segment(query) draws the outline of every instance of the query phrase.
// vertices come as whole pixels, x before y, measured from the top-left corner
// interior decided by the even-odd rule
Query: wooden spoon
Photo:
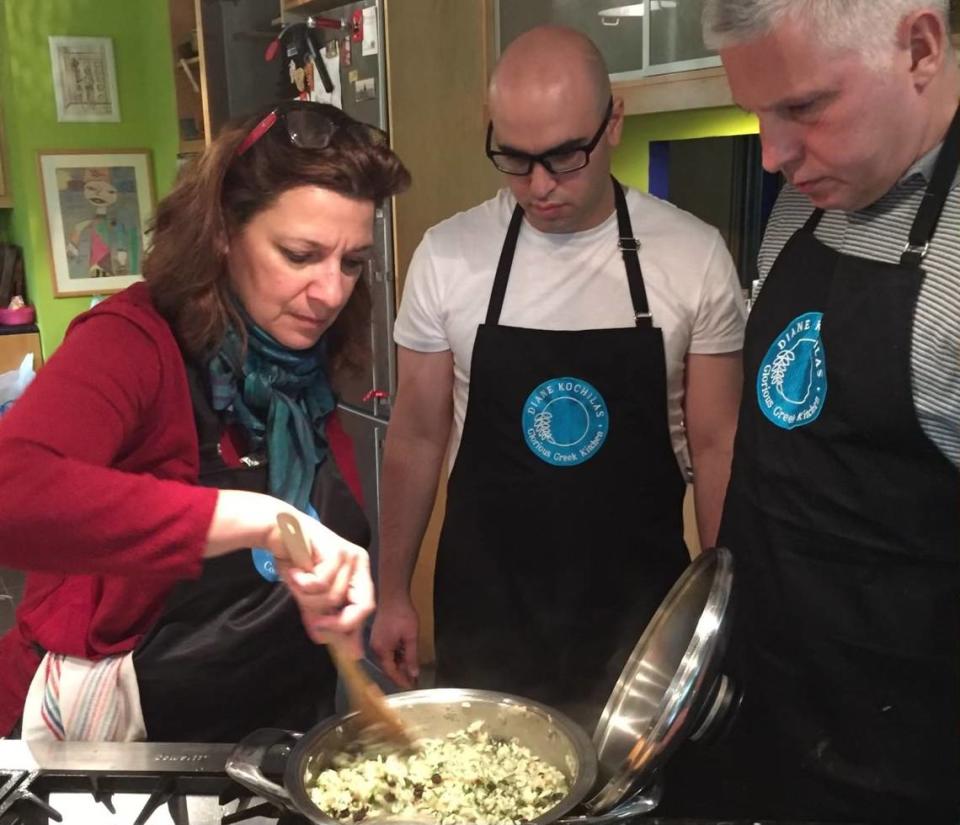
[[[326,642],[331,657],[346,687],[351,706],[358,714],[362,728],[379,737],[405,747],[411,747],[414,741],[399,716],[386,703],[384,694],[360,666],[350,652],[343,647],[341,638],[336,634],[329,634]],[[279,513],[277,520],[285,547],[294,565],[309,572],[314,566],[312,553],[308,545],[298,518],[290,513]]]

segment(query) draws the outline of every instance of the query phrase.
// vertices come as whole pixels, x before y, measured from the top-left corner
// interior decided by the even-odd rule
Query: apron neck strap
[[[812,233],[815,231],[821,220],[824,214],[824,210],[818,208],[813,211],[807,220],[802,230]]]
[[[522,207],[518,204],[515,208],[510,222],[500,257],[486,317],[486,324],[494,326],[498,324],[502,308],[514,256],[516,245],[524,214]]]
[[[652,319],[649,310],[638,254],[640,243],[633,235],[632,225],[623,188],[615,178],[611,178],[613,185],[619,237],[618,245],[622,253],[637,326],[652,326]],[[524,213],[519,203],[514,209],[500,256],[486,316],[486,325],[498,325]]]
[[[634,236],[625,194],[621,185],[615,178],[611,178],[613,184],[619,236],[618,244],[621,251],[626,272],[634,310],[635,322],[637,326],[652,326],[652,319],[648,305],[638,254],[640,243]]]
[[[209,399],[211,391],[204,371],[185,356],[184,361],[198,441],[198,447],[201,467],[207,467],[212,461],[215,466],[222,466],[219,446],[224,430],[224,426],[221,416],[213,408]]]
[[[944,206],[960,164],[960,109],[959,107],[944,138],[943,146],[937,157],[931,177],[910,231],[909,239],[903,250],[900,261],[901,265],[916,268],[920,266],[928,251],[930,242],[936,229]],[[824,209],[815,209],[806,222],[803,229],[808,232],[814,232],[824,214]]]
[[[909,240],[901,256],[901,265],[919,267],[927,252],[960,163],[960,108],[958,108],[947,132],[941,149],[937,157],[931,177],[909,235]]]

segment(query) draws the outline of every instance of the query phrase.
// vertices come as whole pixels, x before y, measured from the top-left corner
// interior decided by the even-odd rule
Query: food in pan
[[[327,814],[344,822],[361,822],[369,818],[385,816],[435,822],[441,825],[497,825],[532,821],[565,797],[570,787],[564,773],[536,756],[514,739],[507,740],[490,735],[481,722],[441,738],[418,739],[416,751],[404,753],[376,753],[369,751],[336,754],[328,768],[306,775],[306,787],[314,803]]]

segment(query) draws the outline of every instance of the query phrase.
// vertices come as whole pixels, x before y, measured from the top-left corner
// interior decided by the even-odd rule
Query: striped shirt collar
[[[931,179],[936,160],[943,145],[942,141],[934,147],[911,165],[907,171],[900,179],[897,185],[902,186],[910,179],[919,174],[926,183]],[[956,188],[960,182],[960,170],[957,171],[950,189]]]
[[[937,157],[943,144],[942,141],[922,156],[912,164],[898,182],[901,186],[914,176],[919,175],[927,182],[930,180]]]

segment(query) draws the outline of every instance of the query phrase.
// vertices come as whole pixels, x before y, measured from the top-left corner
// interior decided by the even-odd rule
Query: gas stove
[[[234,746],[230,744],[166,743],[89,743],[85,742],[27,743],[20,740],[0,740],[0,825],[48,825],[53,822],[69,825],[298,825],[308,825],[307,820],[256,798],[226,775],[225,763]],[[815,823],[782,823],[722,820],[690,820],[659,818],[655,814],[635,819],[633,825],[819,825]],[[621,820],[614,825],[627,825],[630,820]],[[264,772],[272,773],[267,763]]]
[[[51,821],[72,825],[237,825],[301,825],[305,820],[250,796],[249,792],[226,777],[224,766],[232,744],[163,743],[26,743],[20,740],[0,740],[0,825],[48,825]]]

